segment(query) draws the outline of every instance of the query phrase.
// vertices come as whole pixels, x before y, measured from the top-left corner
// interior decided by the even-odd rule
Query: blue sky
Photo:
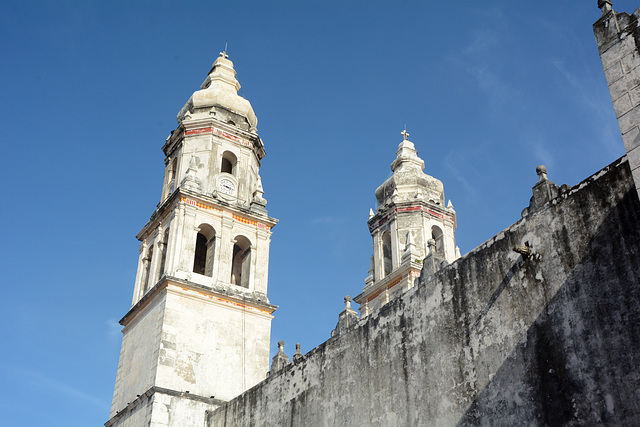
[[[280,220],[272,237],[269,288],[270,301],[280,306],[272,325],[272,353],[279,338],[285,341],[289,356],[299,341],[305,353],[329,337],[346,294],[358,295],[367,274],[372,243],[366,224],[369,208],[375,208],[374,190],[388,177],[404,124],[426,165],[425,172],[441,180],[458,214],[457,242],[464,254],[519,219],[521,210],[528,205],[537,164],[546,164],[552,181],[574,185],[624,153],[591,28],[600,14],[595,1],[473,1],[422,2],[402,1],[248,2],[86,1],[68,2],[0,1],[0,114],[2,129],[4,199],[0,219],[5,226],[0,253],[3,284],[0,366],[0,424],[10,426],[101,426],[108,418],[120,347],[119,320],[130,306],[138,252],[135,236],[159,202],[164,167],[161,145],[176,125],[176,113],[201,83],[227,40],[244,96],[250,100],[259,119],[258,130],[267,150],[261,171],[269,213]],[[614,9],[632,13],[638,2],[615,0]]]

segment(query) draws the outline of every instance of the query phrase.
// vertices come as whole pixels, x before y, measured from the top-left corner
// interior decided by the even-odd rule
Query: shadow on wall
[[[594,235],[584,256],[577,264],[568,278],[539,315],[515,348],[475,399],[458,424],[462,426],[488,425],[495,426],[536,425],[556,426],[601,425],[636,426],[640,420],[640,260],[638,241],[640,243],[640,204],[635,189],[631,189],[610,213]],[[507,274],[506,282],[514,275]],[[558,232],[557,239],[565,238]]]

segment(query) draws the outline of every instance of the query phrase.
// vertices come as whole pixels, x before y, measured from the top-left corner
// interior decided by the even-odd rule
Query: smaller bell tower
[[[396,158],[391,165],[392,175],[375,192],[378,205],[376,212],[370,211],[368,226],[373,239],[373,254],[368,275],[363,292],[353,299],[360,305],[361,316],[366,316],[412,286],[420,275],[425,258],[439,266],[447,262],[452,262],[459,257],[459,249],[455,246],[456,213],[450,201],[446,206],[443,186],[442,182],[424,173],[424,162],[417,154],[414,144],[408,139],[409,135],[406,130],[400,133],[403,137],[396,153]]]

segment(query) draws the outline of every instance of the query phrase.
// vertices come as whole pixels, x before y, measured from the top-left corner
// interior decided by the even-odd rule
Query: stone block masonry
[[[594,32],[618,123],[636,185],[640,189],[640,27],[637,22],[640,15],[640,8],[631,15],[624,13],[619,13],[612,9],[609,1],[600,1],[599,5],[603,11],[603,15],[593,26]]]
[[[360,321],[354,328],[334,337],[243,394],[207,414],[208,427],[290,425],[295,426],[389,426],[640,425],[640,372],[637,368],[640,357],[640,207],[628,160],[624,157],[550,201],[465,256],[431,276],[423,275],[417,285]],[[530,250],[517,252],[513,248],[525,246]]]

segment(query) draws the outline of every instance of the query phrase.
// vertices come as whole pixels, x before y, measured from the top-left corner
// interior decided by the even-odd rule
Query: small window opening
[[[251,249],[250,242],[244,236],[237,236],[233,249],[232,260],[231,283],[245,288],[249,288],[249,281],[251,261]]]
[[[221,165],[221,172],[230,174],[235,175],[236,169],[237,159],[235,155],[229,151],[225,151],[222,158]]]

